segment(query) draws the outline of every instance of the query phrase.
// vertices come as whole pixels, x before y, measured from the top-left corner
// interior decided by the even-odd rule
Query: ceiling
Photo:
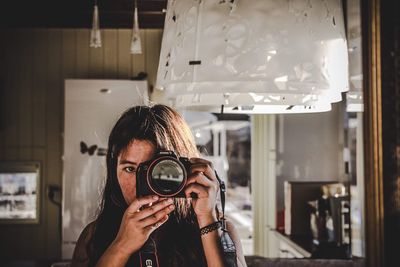
[[[91,28],[92,22],[93,6],[96,0],[16,0],[12,1],[3,1],[0,10],[0,28],[18,27],[61,28]],[[133,10],[134,0],[97,0],[100,16],[100,28],[131,28],[133,20]],[[167,5],[167,0],[137,0],[139,15],[139,22],[140,28],[154,28],[162,29],[164,24],[165,16],[164,11]],[[355,6],[359,7],[359,0],[354,1],[350,1],[350,13],[352,10],[351,2]]]
[[[0,25],[5,28],[16,27],[31,28],[29,27],[50,28],[90,28],[92,23],[92,17],[94,0],[66,0],[62,1],[58,0],[21,0],[17,1],[4,1],[0,10]],[[97,0],[99,9],[100,19],[100,28],[131,28],[133,19],[133,10],[134,0]],[[137,0],[139,15],[139,22],[140,28],[163,28],[165,16],[163,9],[166,9],[167,0]]]

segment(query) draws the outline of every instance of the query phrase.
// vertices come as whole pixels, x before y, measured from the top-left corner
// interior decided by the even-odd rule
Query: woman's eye
[[[125,167],[124,170],[129,173],[134,173],[135,172],[135,168],[133,167]]]

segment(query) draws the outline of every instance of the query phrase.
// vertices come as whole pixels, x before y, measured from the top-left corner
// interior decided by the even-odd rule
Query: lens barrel
[[[136,176],[137,196],[143,196],[151,194],[155,194],[164,197],[185,197],[183,190],[187,182],[187,174],[190,167],[190,163],[188,159],[182,157],[178,158],[174,152],[170,151],[161,151],[151,160],[143,163],[139,165]]]

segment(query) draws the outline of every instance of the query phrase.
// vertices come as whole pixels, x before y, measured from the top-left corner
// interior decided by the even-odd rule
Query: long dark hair
[[[88,245],[89,257],[89,266],[94,266],[110,244],[115,238],[118,232],[122,217],[128,205],[123,196],[117,177],[117,170],[118,157],[128,146],[134,140],[145,140],[150,142],[157,148],[172,150],[179,156],[196,157],[198,153],[190,129],[178,112],[164,105],[156,105],[152,107],[144,106],[132,107],[121,116],[110,133],[108,144],[107,160],[107,177],[99,212],[96,220],[92,238]],[[156,235],[157,246],[161,266],[188,266],[193,265],[202,266],[206,265],[200,237],[198,233],[198,227],[194,212],[188,200],[182,199],[175,199],[176,209],[167,222],[158,229]],[[137,255],[133,254],[128,263],[131,267],[136,265]]]

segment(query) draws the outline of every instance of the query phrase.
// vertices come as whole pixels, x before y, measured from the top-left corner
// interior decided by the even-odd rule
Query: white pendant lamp
[[[350,86],[349,90],[346,95],[346,110],[349,112],[364,112],[363,95],[362,86],[363,80],[362,69],[361,46],[361,36],[353,39],[349,39],[349,66]]]
[[[90,35],[90,47],[97,48],[101,47],[101,35],[99,25],[99,13],[97,3],[97,1],[95,1],[94,10],[93,9],[92,27]]]
[[[349,90],[346,95],[346,108],[347,112],[364,112],[363,95],[363,90],[362,83],[363,85],[362,64],[362,52],[361,29],[361,17],[360,2],[357,0],[355,1],[349,1],[347,4],[347,12],[348,16],[347,24],[348,40],[349,62],[349,69],[350,85]]]
[[[253,113],[279,113],[320,112],[330,110],[331,103],[341,101],[341,93],[348,90],[348,60],[342,9],[340,0],[204,0],[169,0],[167,9],[158,71],[156,88],[164,91],[165,102],[180,108],[213,111],[223,108],[224,112]]]
[[[130,50],[131,54],[142,54],[141,41],[139,27],[138,16],[137,1],[135,0],[134,5],[133,27],[132,30],[131,45]]]

